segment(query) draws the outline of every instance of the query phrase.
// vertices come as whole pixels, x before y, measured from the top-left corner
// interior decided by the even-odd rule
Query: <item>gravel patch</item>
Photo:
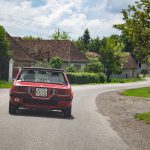
[[[109,92],[101,94],[96,98],[96,103],[100,113],[110,118],[110,121],[112,126],[118,133],[126,143],[130,146],[131,150],[150,150],[150,125],[146,124],[142,121],[137,121],[139,120],[134,119],[134,114],[143,112],[150,111],[150,99],[148,98],[134,97],[128,97],[120,95],[120,92]]]

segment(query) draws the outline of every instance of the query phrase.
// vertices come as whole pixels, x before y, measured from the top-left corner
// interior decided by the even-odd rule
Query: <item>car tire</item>
[[[15,114],[17,109],[17,107],[13,104],[10,102],[9,103],[9,114]]]
[[[71,106],[69,107],[64,109],[64,116],[67,117],[71,117]]]

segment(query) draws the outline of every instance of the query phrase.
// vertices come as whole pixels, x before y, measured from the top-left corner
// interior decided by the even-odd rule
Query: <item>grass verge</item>
[[[146,77],[150,77],[150,74],[147,74]]]
[[[132,89],[126,90],[122,92],[122,95],[126,96],[130,96],[143,97],[150,98],[150,87],[146,87],[144,88]]]
[[[5,80],[0,80],[0,88],[10,88],[12,84],[11,82],[3,81]]]
[[[138,120],[143,120],[146,124],[150,124],[150,112],[146,112],[139,114],[135,114],[134,118]]]
[[[126,83],[133,82],[142,81],[142,79],[140,78],[129,78],[125,79],[113,78],[111,82],[112,83]]]

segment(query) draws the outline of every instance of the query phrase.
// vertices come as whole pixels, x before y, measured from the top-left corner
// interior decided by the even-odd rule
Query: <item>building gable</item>
[[[135,60],[131,54],[129,53],[124,53],[125,57],[125,61],[123,65],[123,69],[136,69],[137,68],[137,64]]]
[[[28,61],[34,61],[34,59],[28,54],[27,54],[21,46],[7,33],[7,38],[9,41],[10,45],[10,49],[12,53],[12,57],[14,60],[18,60],[23,61],[21,60]]]

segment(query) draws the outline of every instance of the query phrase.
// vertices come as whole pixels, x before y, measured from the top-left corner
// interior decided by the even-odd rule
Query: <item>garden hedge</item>
[[[104,83],[106,81],[106,77],[105,74],[101,73],[87,73],[83,72],[85,73],[81,72],[83,73],[67,73],[67,77],[68,77],[70,83],[73,84],[80,84],[95,83]]]

